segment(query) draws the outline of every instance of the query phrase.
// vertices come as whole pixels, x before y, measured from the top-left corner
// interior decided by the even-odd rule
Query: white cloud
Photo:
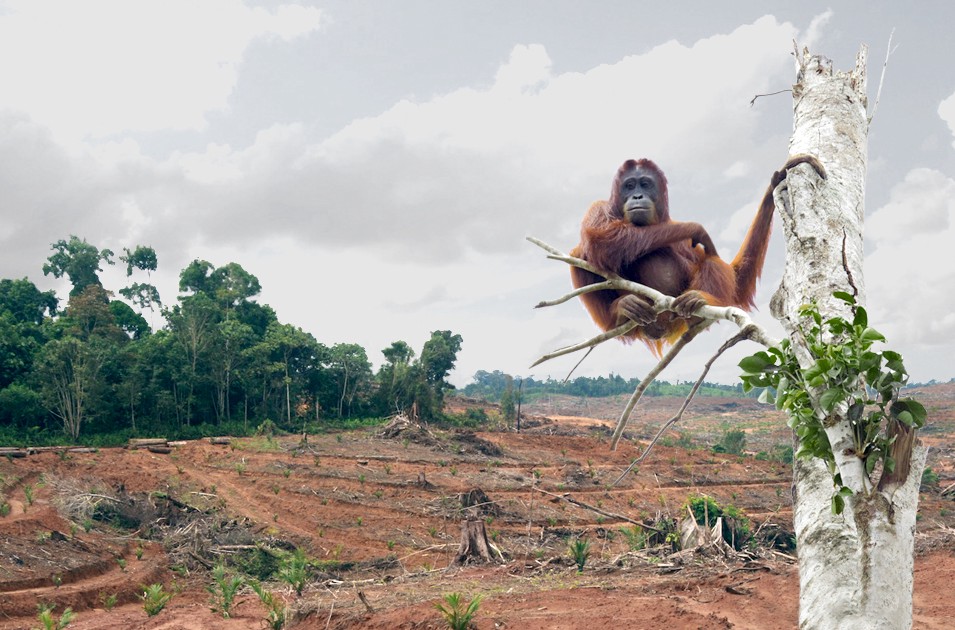
[[[71,141],[103,137],[122,132],[204,128],[209,111],[226,109],[243,55],[251,41],[268,36],[290,40],[318,29],[321,13],[316,9],[284,4],[274,12],[248,7],[238,0],[168,0],[141,2],[122,0],[69,1],[15,0],[6,3],[0,18],[0,106],[28,112],[32,118],[49,127],[60,140]]]
[[[955,286],[955,268],[945,263],[941,252],[947,252],[955,240],[955,181],[936,170],[920,168],[909,172],[903,181],[893,188],[889,202],[871,214],[867,220],[866,237],[875,248],[865,259],[866,282],[869,294],[870,320],[884,323],[879,326],[889,337],[889,341],[931,345],[950,343],[955,334],[955,293],[948,289]]]
[[[938,114],[947,124],[954,136],[955,134],[955,93],[954,93],[941,102],[938,108]],[[953,141],[953,145],[955,145],[955,141]]]
[[[464,383],[476,369],[498,368],[525,374],[549,336],[577,342],[593,334],[595,329],[577,303],[533,312],[538,300],[556,297],[569,288],[568,272],[522,239],[530,233],[566,250],[575,243],[581,215],[593,199],[607,196],[615,167],[629,157],[651,156],[669,172],[677,218],[701,221],[715,232],[726,222],[726,208],[740,207],[766,184],[749,182],[749,173],[765,173],[766,139],[758,136],[759,109],[749,109],[752,96],[791,78],[789,52],[795,28],[770,17],[688,46],[674,42],[583,72],[555,73],[543,46],[519,45],[485,86],[464,87],[428,100],[399,102],[377,116],[356,120],[329,137],[317,137],[308,121],[273,125],[259,132],[250,145],[211,143],[200,151],[177,151],[161,161],[142,156],[136,143],[123,139],[67,156],[36,124],[19,121],[35,134],[12,149],[10,156],[35,155],[30,141],[45,149],[35,156],[44,178],[34,185],[0,175],[0,188],[24,190],[22,203],[33,211],[28,233],[19,227],[0,241],[0,262],[25,260],[35,269],[51,241],[75,232],[102,248],[152,244],[161,258],[157,281],[167,302],[175,295],[177,270],[196,255],[218,266],[234,260],[259,277],[265,290],[260,300],[275,307],[281,318],[313,331],[322,342],[360,342],[377,362],[379,349],[402,337],[417,349],[432,330],[451,328],[466,338],[456,380]],[[33,119],[77,137],[115,133],[119,130],[200,126],[207,112],[225,107],[245,45],[269,30],[260,26],[220,42],[218,34],[188,72],[192,77],[213,76],[210,88],[191,95],[188,82],[163,88],[185,101],[166,113],[148,103],[127,104],[112,117],[80,107],[74,115],[54,101],[48,110],[23,103]],[[651,361],[646,351],[614,346],[591,358],[579,373],[633,372]],[[106,100],[115,89],[106,79],[92,79],[98,99]],[[26,236],[40,249],[26,256],[11,247]],[[752,200],[739,213],[746,226],[756,210]],[[535,370],[537,376],[566,369],[559,365]],[[728,186],[735,198],[713,203]],[[426,308],[412,308],[429,296]]]
[[[459,258],[470,250],[486,254],[520,250],[525,233],[572,246],[580,217],[592,199],[606,196],[614,169],[626,158],[650,155],[663,165],[678,165],[677,180],[713,170],[712,164],[728,164],[733,178],[744,175],[760,140],[754,136],[758,117],[747,106],[752,94],[766,90],[773,77],[786,72],[793,27],[766,17],[751,25],[686,46],[670,42],[641,55],[579,73],[553,74],[547,53],[540,45],[516,46],[486,89],[465,87],[423,102],[401,101],[379,115],[356,120],[328,138],[314,138],[306,124],[278,125],[260,133],[253,144],[242,149],[212,144],[202,153],[176,153],[163,166],[183,171],[190,183],[182,192],[181,207],[198,230],[237,242],[272,234],[323,247],[377,247],[380,254],[431,262]],[[696,220],[718,219],[725,206],[700,208]]]

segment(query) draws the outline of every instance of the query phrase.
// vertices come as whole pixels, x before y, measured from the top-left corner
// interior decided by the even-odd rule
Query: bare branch
[[[579,288],[557,299],[549,301],[543,301],[537,304],[534,308],[539,308],[557,305],[568,301],[582,294],[599,290],[612,289],[614,285],[609,281],[604,281]]]
[[[590,347],[581,359],[574,366],[567,375],[563,381],[563,385],[567,383],[572,375],[576,370],[591,353],[594,349],[594,347]]]
[[[557,350],[541,357],[530,366],[532,368],[548,360],[584,349],[584,348],[593,347],[605,341],[630,332],[633,328],[637,327],[637,323],[631,321],[594,337],[589,340]]]
[[[726,341],[720,348],[706,363],[702,372],[678,412],[664,424],[641,455],[633,461],[630,465],[610,486],[615,486],[638,464],[646,458],[653,447],[666,431],[674,424],[679,421],[698,390],[713,363],[727,350],[748,337],[744,329]]]
[[[608,274],[595,268],[584,260],[564,254],[555,248],[533,237],[527,237],[528,240],[551,254],[549,258],[562,261],[587,270],[606,278],[606,282],[591,286],[597,286],[601,290],[609,288],[641,295],[653,300],[656,311],[670,310],[674,298],[663,294],[650,287],[628,280],[614,274]],[[765,346],[775,345],[779,342],[770,336],[743,311],[736,307],[720,307],[705,305],[697,309],[692,315],[708,320],[726,320],[732,322],[742,329],[748,329],[747,338]],[[563,303],[578,294],[575,292],[551,302],[542,302],[539,306]],[[607,332],[609,336],[596,342],[596,344],[618,335]],[[579,344],[579,349],[588,347],[589,343]],[[562,355],[554,354],[550,358]]]
[[[672,361],[686,345],[700,333],[711,325],[712,321],[704,320],[686,331],[673,345],[657,364],[641,381],[630,398],[615,428],[611,441],[611,450],[616,450],[619,441],[625,428],[633,409],[647,388],[655,379]]]
[[[757,99],[761,97],[776,95],[788,92],[792,93],[792,89],[784,89],[775,92],[764,94],[757,94],[752,98],[750,102],[750,106],[752,107]]]
[[[573,498],[567,493],[560,495],[555,494],[539,488],[534,487],[533,489],[546,495],[554,497],[554,500],[563,500],[577,506],[597,513],[603,516],[631,523],[642,528],[650,530],[660,534],[665,532],[655,527],[630,518],[626,516],[605,511],[601,509],[577,500]]]
[[[886,55],[881,72],[879,85],[877,91],[875,102],[871,113],[866,122],[871,125],[877,111],[885,78],[885,74],[888,62],[891,55],[898,47],[892,48],[892,38],[895,30],[894,27],[890,33],[887,45]]]

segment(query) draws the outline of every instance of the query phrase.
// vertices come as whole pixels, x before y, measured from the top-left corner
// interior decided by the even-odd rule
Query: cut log
[[[127,448],[133,449],[146,448],[150,446],[163,446],[167,445],[167,440],[162,438],[144,438],[142,439],[130,439],[127,444]]]
[[[149,452],[160,454],[170,454],[173,450],[171,447],[163,445],[150,445],[146,447]]]
[[[232,438],[227,436],[220,437],[210,437],[209,440],[211,444],[216,445],[230,445]]]

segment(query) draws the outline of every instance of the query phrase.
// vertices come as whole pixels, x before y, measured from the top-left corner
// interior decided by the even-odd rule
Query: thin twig
[[[686,409],[698,390],[713,363],[727,350],[748,337],[745,330],[741,330],[722,345],[718,350],[705,364],[703,371],[684,401],[679,411],[663,425],[640,456],[634,460],[622,474],[609,487],[614,487],[638,464],[645,459],[655,444],[670,427],[681,419]]]
[[[551,301],[542,301],[533,308],[540,308],[558,305],[568,301],[582,294],[600,290],[613,289],[613,284],[609,281],[606,281],[583,286],[561,297]]]
[[[560,495],[552,493],[536,487],[532,489],[557,499],[566,501],[577,506],[594,512],[612,519],[622,520],[657,533],[663,534],[664,532],[652,526],[647,525],[641,522],[622,515],[609,512],[574,499],[567,494]]]
[[[881,93],[884,82],[887,65],[891,54],[896,50],[892,48],[892,38],[895,29],[893,28],[890,34],[887,46],[886,56],[883,65],[881,73],[874,106],[867,122],[871,125],[877,111],[880,100]]]
[[[750,106],[752,107],[757,99],[761,97],[776,95],[787,92],[792,92],[792,89],[785,89],[767,94],[758,94],[753,97],[750,102]]]
[[[567,383],[574,372],[592,352],[594,349],[594,347],[590,347],[581,359],[574,366],[566,376],[562,383],[563,384]]]
[[[685,332],[673,345],[666,354],[648,374],[643,378],[631,397],[621,415],[615,428],[611,441],[611,450],[616,450],[619,441],[625,428],[633,409],[647,388],[655,379],[673,360],[685,346],[703,330],[710,326],[714,322],[707,320],[703,320]]]
[[[630,321],[624,324],[583,342],[554,351],[541,357],[530,366],[530,369],[548,360],[584,349],[584,348],[593,347],[609,339],[626,334],[638,326],[636,322]]]

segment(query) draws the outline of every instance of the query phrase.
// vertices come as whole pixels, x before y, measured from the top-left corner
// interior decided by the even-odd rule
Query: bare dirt
[[[0,519],[0,630],[38,627],[37,603],[56,604],[57,615],[68,605],[78,614],[70,628],[149,629],[263,628],[266,612],[258,597],[245,587],[229,620],[211,611],[208,568],[218,559],[247,562],[258,545],[274,549],[304,548],[312,564],[311,578],[300,597],[279,581],[266,586],[289,605],[289,628],[436,629],[446,627],[434,605],[449,593],[484,596],[473,624],[477,629],[592,629],[596,627],[787,629],[797,627],[798,572],[793,552],[781,544],[791,529],[791,467],[754,455],[790,441],[783,417],[752,400],[708,398],[695,401],[689,415],[634,473],[611,485],[681,402],[673,399],[643,400],[626,439],[615,453],[609,450],[609,430],[623,405],[622,399],[579,400],[551,397],[523,405],[529,417],[521,433],[407,430],[385,438],[380,428],[310,437],[304,446],[298,436],[238,440],[227,446],[198,441],[177,445],[169,455],[120,448],[88,453],[39,452],[24,458],[0,458],[0,490],[11,511]],[[930,423],[922,438],[933,446],[929,463],[941,480],[921,496],[915,579],[915,628],[951,628],[955,605],[948,596],[955,574],[955,507],[949,486],[955,484],[955,384],[928,387],[916,394],[929,410]],[[628,541],[629,519],[647,524],[684,516],[687,498],[704,494],[742,509],[763,542],[756,550],[721,555],[712,549],[676,553],[666,543],[634,551]],[[471,517],[480,518],[504,561],[454,566],[463,516],[461,495],[480,488],[489,502],[470,508]],[[709,448],[728,427],[746,429],[748,456],[717,454]],[[158,615],[148,618],[140,598],[145,586],[158,583],[175,595]],[[579,573],[567,550],[577,537],[590,541],[590,557]]]

